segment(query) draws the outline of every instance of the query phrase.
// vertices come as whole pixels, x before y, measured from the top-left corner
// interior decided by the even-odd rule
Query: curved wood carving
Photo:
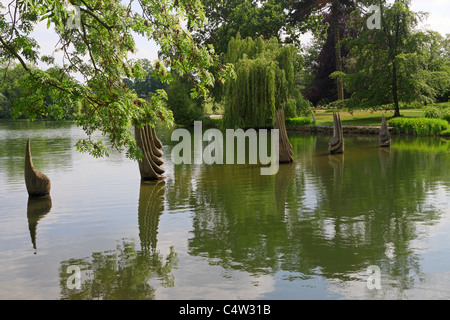
[[[379,135],[379,139],[380,147],[389,147],[391,143],[391,140],[387,123],[386,119],[383,113],[382,118],[382,122]]]
[[[29,137],[27,143],[26,147],[25,162],[24,174],[25,172],[25,182],[28,194],[32,197],[39,197],[46,196],[50,194],[51,184],[50,179],[44,174],[35,169],[32,161],[30,143],[30,139]]]
[[[155,128],[150,126],[150,128],[152,132],[153,138],[154,136],[154,141],[156,148],[160,149],[161,151],[162,147],[162,144],[159,138],[157,137]]]
[[[287,132],[286,130],[285,123],[284,110],[279,108],[276,113],[274,125],[274,128],[279,130],[279,163],[286,163],[293,162],[293,155],[292,146],[288,138]]]
[[[165,178],[162,174],[166,171],[160,166],[165,162],[161,158],[163,154],[162,150],[156,146],[160,145],[162,148],[162,144],[157,137],[154,129],[150,125],[146,125],[142,128],[135,127],[135,137],[138,147],[142,150],[143,156],[142,160],[139,163],[139,168],[142,180],[157,180]]]
[[[329,142],[329,152],[332,154],[336,154],[343,153],[344,151],[344,145],[343,132],[341,119],[339,114],[333,113],[334,127],[333,132],[333,136]]]

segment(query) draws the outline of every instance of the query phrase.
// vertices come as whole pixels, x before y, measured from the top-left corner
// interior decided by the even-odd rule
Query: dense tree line
[[[422,18],[422,14],[413,12],[409,7],[410,2],[397,0],[392,4],[388,4],[383,1],[380,7],[380,28],[367,28],[366,20],[360,17],[367,17],[358,10],[353,13],[356,18],[352,25],[358,29],[363,30],[358,36],[349,38],[347,42],[349,49],[350,60],[345,71],[333,73],[335,78],[343,80],[350,96],[345,105],[349,108],[375,108],[385,105],[392,105],[395,112],[393,116],[400,116],[400,104],[416,102],[424,104],[447,100],[450,89],[450,63],[448,49],[449,37],[445,38],[437,32],[419,29],[418,25]]]
[[[82,101],[69,101],[62,99],[54,92],[50,92],[42,89],[40,90],[29,86],[30,78],[30,74],[19,64],[6,64],[0,67],[0,73],[2,76],[2,80],[0,88],[0,119],[27,119],[36,117],[47,120],[75,119],[82,111]],[[48,73],[57,77],[64,77],[64,75],[58,67],[47,69]],[[23,107],[29,105],[32,110],[30,113]],[[36,116],[37,110],[41,110]]]
[[[271,0],[211,0],[168,1],[168,5],[140,3],[141,11],[133,11],[131,6],[109,0],[98,6],[96,1],[73,1],[80,9],[79,28],[67,28],[67,13],[65,8],[50,1],[43,2],[15,0],[2,9],[0,40],[2,48],[0,55],[0,118],[75,119],[88,135],[96,129],[110,135],[114,146],[121,147],[128,146],[130,155],[139,155],[128,130],[129,126],[163,119],[167,123],[190,124],[204,115],[206,101],[212,101],[214,111],[217,106],[223,107],[227,126],[269,126],[275,109],[284,108],[288,117],[307,115],[312,102],[315,106],[330,103],[337,107],[374,109],[391,105],[398,117],[401,104],[416,102],[425,104],[440,101],[448,101],[450,88],[449,38],[432,31],[417,29],[421,15],[410,10],[410,0],[397,0],[392,3],[385,0],[344,1],[332,0],[301,0],[293,1]],[[30,35],[37,21],[47,21],[48,26],[54,26],[66,63],[59,67],[52,57],[39,55],[38,44]],[[160,48],[159,59],[153,63],[147,60],[131,61],[126,55],[135,51],[133,32],[156,41]],[[369,28],[367,22],[373,12],[368,11],[370,4],[380,7],[379,28]],[[89,146],[78,145],[80,150],[101,154],[106,150],[92,142]],[[300,34],[311,30],[314,37],[310,47],[300,42]],[[50,66],[46,69],[38,68],[38,60]],[[81,82],[74,77],[74,72],[82,76]]]

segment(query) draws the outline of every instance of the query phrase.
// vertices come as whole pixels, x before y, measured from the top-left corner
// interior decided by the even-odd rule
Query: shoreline
[[[303,126],[286,126],[286,131],[320,134],[332,135],[334,127],[325,125],[305,125]],[[343,132],[345,134],[378,135],[380,131],[381,126],[342,126]],[[394,127],[388,127],[389,133],[393,135],[416,136],[420,136],[413,133],[397,133]],[[437,137],[450,138],[450,135],[444,135],[433,135]],[[419,135],[422,136],[430,136],[428,135]]]
[[[286,130],[292,132],[300,132],[305,133],[320,134],[333,135],[333,130],[334,126],[322,125],[314,125],[292,126],[286,126]],[[379,135],[380,130],[381,126],[354,126],[344,125],[342,126],[344,134],[367,135]],[[0,119],[0,123],[3,122],[77,122],[74,120],[46,120],[38,119],[40,120],[20,119]],[[391,135],[410,136],[430,136],[432,135],[419,135],[412,133],[397,133],[394,127],[388,127],[389,132]],[[440,137],[450,139],[450,133],[445,133],[447,134],[433,135],[431,136]],[[203,124],[204,128],[218,128],[213,125]]]

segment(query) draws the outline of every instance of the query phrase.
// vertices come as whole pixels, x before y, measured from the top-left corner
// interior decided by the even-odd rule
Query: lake
[[[171,162],[171,150],[177,142],[170,141],[171,131],[158,127],[158,134],[163,144],[166,178],[162,183],[141,183],[137,163],[126,158],[123,153],[111,152],[109,158],[98,159],[77,152],[74,147],[77,140],[84,137],[83,131],[71,122],[0,122],[0,283],[0,299],[414,299],[450,299],[450,141],[442,138],[393,136],[391,148],[379,149],[377,136],[345,136],[345,154],[331,156],[327,149],[330,136],[288,133],[294,152],[294,163],[280,166],[277,175],[261,175],[259,165],[205,164],[201,165],[175,164]],[[27,138],[31,138],[31,150],[35,168],[51,178],[51,199],[29,199],[24,182],[24,158]]]

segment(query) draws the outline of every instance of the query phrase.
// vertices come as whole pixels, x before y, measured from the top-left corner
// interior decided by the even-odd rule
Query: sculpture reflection
[[[391,152],[390,148],[380,148],[379,151],[379,159],[381,167],[382,173],[382,177],[386,177],[386,171],[388,166],[390,155],[391,157]]]
[[[142,250],[147,252],[156,249],[159,218],[164,209],[165,182],[162,180],[155,182],[142,182],[140,188],[139,203],[138,210],[139,234]]]
[[[275,176],[275,197],[277,210],[279,214],[284,215],[285,211],[285,207],[287,196],[289,186],[293,171],[294,165],[293,163],[286,163],[288,164],[283,164],[279,166],[279,170]]]
[[[178,265],[178,257],[172,246],[168,255],[161,254],[157,249],[157,238],[159,219],[164,210],[165,182],[162,180],[153,182],[142,182],[140,188],[138,211],[139,236],[141,249],[137,249],[134,241],[125,239],[113,250],[101,252],[93,252],[91,258],[73,259],[61,262],[60,271],[60,280],[61,298],[75,300],[79,299],[88,300],[94,299],[115,300],[144,300],[155,299],[156,288],[148,283],[152,279],[158,281],[162,287],[174,287],[174,277],[171,271]],[[81,290],[69,289],[66,284],[70,275],[66,271],[71,264],[80,267],[82,273],[81,282]]]
[[[29,229],[32,243],[34,249],[37,249],[36,240],[37,227],[38,223],[43,217],[49,213],[52,207],[52,201],[50,195],[44,197],[29,197],[27,205],[27,214]]]
[[[304,152],[304,146],[310,146],[312,137],[299,137],[290,137],[295,151],[295,168],[290,176],[288,166],[280,166],[279,174],[274,177],[263,177],[254,169],[235,166],[205,166],[194,177],[175,171],[178,185],[183,187],[183,193],[196,195],[187,198],[194,214],[192,236],[189,240],[190,254],[209,258],[213,265],[219,264],[226,269],[243,270],[252,274],[273,273],[280,271],[297,272],[304,279],[316,276],[346,281],[349,274],[365,273],[368,265],[375,264],[391,271],[390,275],[398,281],[400,292],[413,286],[406,278],[411,274],[420,274],[421,267],[418,253],[412,246],[421,231],[420,224],[424,222],[430,224],[439,219],[440,210],[424,212],[420,209],[427,197],[427,193],[442,181],[442,168],[433,168],[426,165],[428,156],[421,154],[410,158],[394,152],[390,154],[389,166],[380,168],[379,152],[387,152],[390,148],[361,148],[374,142],[353,140],[345,159],[343,154],[328,155],[326,137],[317,137],[315,150]],[[389,180],[379,184],[379,179],[383,174],[390,175]],[[174,206],[173,200],[169,197],[168,206]]]
[[[335,154],[337,155],[329,156],[329,164],[333,169],[333,173],[335,186],[340,186],[342,183],[344,172],[344,154]]]

